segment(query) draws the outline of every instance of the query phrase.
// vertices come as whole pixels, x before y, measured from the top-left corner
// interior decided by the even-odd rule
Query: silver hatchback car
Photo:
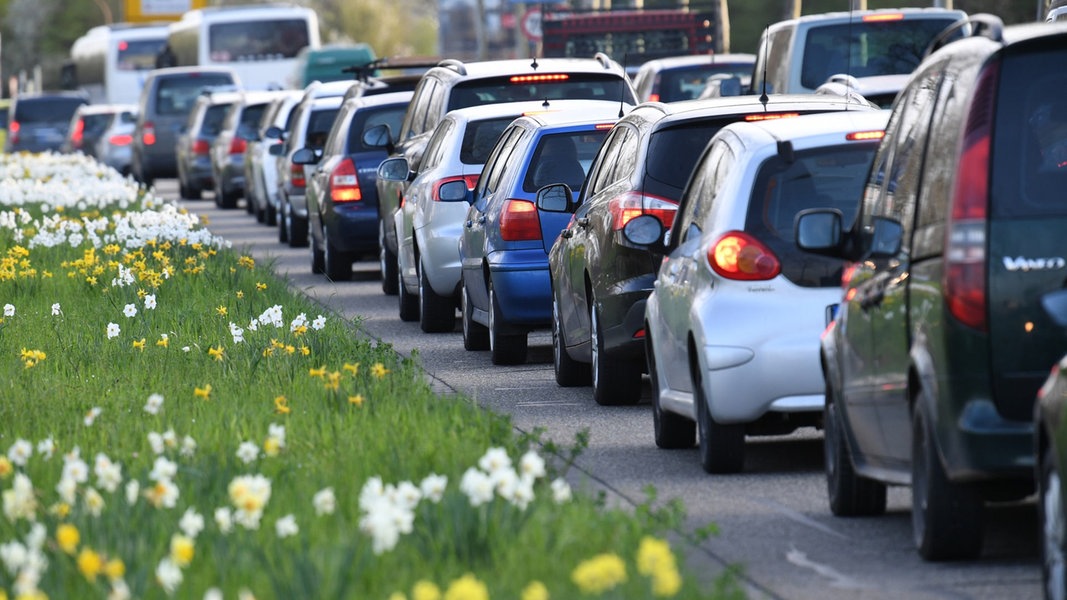
[[[824,403],[824,385],[819,364],[819,338],[840,298],[844,261],[801,252],[794,243],[794,221],[798,212],[815,207],[839,208],[847,221],[854,215],[878,140],[883,135],[889,111],[849,111],[750,123],[734,123],[722,129],[709,143],[684,191],[655,284],[646,306],[646,352],[652,385],[655,438],[659,448],[691,448],[697,431],[702,465],[707,473],[737,472],[743,468],[746,435],[784,435],[802,426],[818,426]],[[628,223],[627,235],[651,225],[654,238],[661,230],[654,216],[644,216]]]

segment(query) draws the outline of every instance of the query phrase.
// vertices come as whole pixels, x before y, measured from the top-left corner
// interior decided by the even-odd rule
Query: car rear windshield
[[[59,123],[68,124],[78,107],[86,103],[85,101],[77,98],[29,98],[16,101],[14,120],[22,124],[37,123]]]
[[[154,69],[156,65],[156,60],[166,43],[166,38],[122,41],[118,42],[117,69],[123,71],[141,71]]]
[[[535,75],[513,75],[479,79],[458,83],[449,96],[448,111],[484,104],[542,100],[575,99],[594,99],[633,102],[633,96],[623,79],[616,75],[551,73],[546,72]]]
[[[930,42],[941,32],[956,21],[950,17],[923,17],[865,21],[857,19],[849,23],[815,26],[810,29],[804,42],[801,76],[801,85],[812,90],[825,82],[834,74],[845,73],[860,77],[911,73],[921,61]]]
[[[347,147],[356,151],[367,151],[380,150],[380,147],[372,147],[363,143],[363,133],[370,128],[383,124],[387,125],[390,131],[399,131],[407,108],[407,104],[397,104],[399,105],[384,106],[376,108],[369,108],[358,111],[352,120],[348,133]]]
[[[208,107],[205,112],[200,131],[200,136],[216,136],[220,132],[227,113],[233,104],[227,103],[225,104],[215,104]]]
[[[192,73],[179,76],[165,77],[160,80],[157,90],[155,111],[159,115],[187,115],[191,109],[201,91],[205,88],[233,85],[233,79],[228,74],[220,73]]]
[[[513,121],[515,117],[506,117],[506,118],[472,121],[467,124],[461,144],[460,157],[461,162],[468,165],[479,164],[484,164],[504,129]]]
[[[100,114],[93,114],[83,115],[81,119],[83,123],[83,136],[88,137],[96,137],[102,134],[111,123],[115,116],[113,113],[104,113]]]
[[[322,149],[325,145],[326,140],[331,129],[335,118],[339,111],[339,107],[330,109],[320,109],[311,112],[308,120],[306,132],[306,146],[316,149]]]
[[[658,100],[662,102],[672,102],[698,98],[704,89],[709,76],[720,74],[734,75],[740,77],[751,75],[753,67],[751,63],[714,63],[710,63],[677,68],[673,68],[661,71],[657,76],[659,83],[652,92],[658,94]]]
[[[1029,217],[1047,215],[1067,215],[1063,194],[1067,186],[1067,72],[1048,68],[1067,59],[1067,50],[1061,48],[1007,55],[1000,67],[1000,79],[993,139],[990,145],[993,164],[991,172],[992,212],[996,217]]]
[[[573,190],[580,190],[594,158],[609,130],[597,129],[544,135],[540,139],[530,161],[523,183],[523,190],[532,193],[544,186],[555,183],[565,183]]]
[[[749,201],[745,230],[769,247],[780,260],[783,276],[801,287],[831,287],[840,285],[843,263],[839,260],[803,252],[794,244],[794,220],[799,211],[809,208],[835,208],[841,211],[845,224],[853,220],[877,143],[857,143],[845,145],[812,149],[796,153],[793,162],[776,155],[761,164]]]
[[[720,119],[689,123],[656,131],[651,135],[646,156],[644,188],[645,193],[669,199],[678,202],[685,186],[696,164],[709,140],[725,125],[738,119],[738,116]]]
[[[239,122],[236,133],[240,137],[246,139],[252,139],[256,136],[257,130],[257,126],[261,119],[263,114],[267,107],[266,103],[246,106],[241,113]]]

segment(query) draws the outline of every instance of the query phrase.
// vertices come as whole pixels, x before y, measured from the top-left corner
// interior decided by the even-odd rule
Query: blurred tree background
[[[21,72],[31,75],[35,66],[40,66],[46,84],[57,81],[59,68],[68,55],[71,43],[93,26],[123,19],[124,0],[0,0],[0,63],[3,82]],[[379,56],[433,55],[437,53],[438,0],[305,0],[301,3],[318,10],[324,41],[357,41],[369,43]],[[730,7],[731,50],[737,52],[753,52],[762,29],[769,24],[790,16],[791,0],[735,0]],[[970,13],[985,12],[997,14],[1008,24],[1035,20],[1037,13],[1037,0],[955,0],[954,7]],[[804,0],[802,13],[808,14],[848,9],[848,0]],[[868,8],[889,8],[903,6],[929,6],[931,2],[904,3],[890,0],[868,0]],[[257,2],[242,0],[211,0],[212,5],[252,4]],[[646,7],[675,5],[677,0],[646,0]],[[691,0],[690,4],[694,10],[710,6],[714,0]],[[4,95],[9,95],[5,84]]]

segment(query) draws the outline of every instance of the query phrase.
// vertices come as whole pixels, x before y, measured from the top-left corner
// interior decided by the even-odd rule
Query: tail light
[[[469,190],[473,190],[477,185],[479,178],[479,174],[467,174],[469,175],[445,177],[434,183],[431,198],[433,202],[440,202],[440,196],[439,191],[441,186],[447,183],[460,180],[464,181]]]
[[[725,234],[708,250],[707,259],[712,269],[722,277],[735,280],[768,280],[777,276],[781,270],[780,262],[773,252],[757,239],[746,233],[739,231],[730,231]]]
[[[987,66],[980,75],[972,97],[962,138],[960,159],[957,166],[951,211],[946,230],[945,268],[943,286],[947,305],[951,314],[963,324],[983,331],[987,329],[986,290],[986,221],[989,198],[989,177],[991,136],[995,105],[995,94],[999,77],[999,63],[994,62]]]
[[[297,164],[290,162],[289,171],[290,169],[290,185],[294,187],[302,188],[306,186],[306,182],[304,172],[303,165]]]
[[[145,122],[142,129],[142,143],[147,146],[154,145],[156,141],[155,127],[153,122]]]
[[[362,201],[362,194],[355,165],[351,158],[345,158],[333,170],[330,175],[330,190],[331,200],[335,203]]]
[[[83,144],[85,123],[83,119],[79,119],[75,122],[71,137],[72,145],[76,148],[81,148]]]
[[[203,139],[196,139],[193,143],[192,147],[192,151],[194,155],[206,155],[210,154],[210,144],[207,140]]]
[[[516,199],[508,199],[499,223],[500,232],[502,240],[509,241],[541,240],[540,220],[535,204],[529,201]]]
[[[628,192],[609,201],[608,208],[613,220],[613,229],[617,231],[622,230],[625,225],[635,217],[648,214],[657,217],[666,229],[671,228],[677,209],[677,203],[665,198],[649,195],[645,195],[635,192]]]
[[[19,139],[20,123],[17,121],[11,121],[9,125],[9,134],[11,138],[12,143],[18,143]]]
[[[131,135],[127,134],[116,134],[109,137],[109,144],[116,146],[126,146],[131,144],[133,139]]]
[[[229,149],[229,154],[231,155],[244,154],[247,148],[247,142],[245,139],[238,136],[234,136],[231,141]]]

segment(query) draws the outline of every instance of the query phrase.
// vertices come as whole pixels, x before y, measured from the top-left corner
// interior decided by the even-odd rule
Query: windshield
[[[484,104],[515,102],[532,100],[589,99],[609,100],[630,103],[634,102],[633,94],[623,79],[616,75],[544,73],[532,81],[523,76],[506,76],[473,80],[457,84],[449,97],[448,111]]]
[[[14,120],[22,124],[33,123],[61,123],[68,125],[74,113],[81,104],[86,104],[85,100],[74,98],[30,98],[16,102]]]
[[[801,82],[804,87],[814,89],[836,74],[847,73],[857,77],[903,74],[911,73],[921,61],[927,47],[936,35],[955,22],[953,18],[913,18],[883,21],[859,21],[814,27],[808,33],[804,44]]]
[[[117,67],[119,71],[133,71],[150,70],[156,68],[156,59],[166,42],[165,38],[146,40],[122,41],[118,42]]]
[[[209,31],[209,56],[213,62],[241,62],[274,60],[294,58],[301,49],[309,45],[309,30],[308,21],[301,19],[246,21],[211,25]]]

